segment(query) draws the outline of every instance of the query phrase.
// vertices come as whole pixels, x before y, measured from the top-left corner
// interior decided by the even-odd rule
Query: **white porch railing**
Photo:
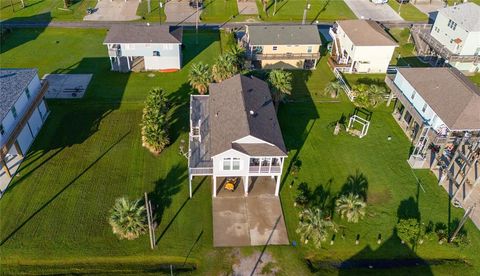
[[[190,168],[190,174],[193,175],[212,175],[213,173],[213,168]]]
[[[280,173],[281,171],[281,166],[271,166],[265,165],[267,166],[250,166],[249,168],[249,172],[252,173]]]
[[[341,73],[342,72],[344,72],[342,67],[335,67],[333,71],[335,76],[339,82],[341,84],[342,88],[351,102],[352,102],[355,100],[355,96],[353,91],[348,85],[344,79]],[[345,68],[349,70],[351,68]]]

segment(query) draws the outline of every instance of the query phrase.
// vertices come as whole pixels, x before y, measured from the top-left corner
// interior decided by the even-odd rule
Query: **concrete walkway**
[[[377,21],[404,21],[388,4],[375,4],[367,0],[343,0],[355,14],[359,19],[371,19]],[[389,0],[394,1],[396,0]]]
[[[218,197],[212,199],[214,247],[247,246],[265,245],[266,243],[276,245],[289,244],[288,237],[279,198],[273,195],[245,196]]]
[[[128,1],[120,0],[99,0],[95,8],[95,12],[91,14],[84,17],[84,21],[131,21],[140,19],[142,17],[135,15],[139,4],[139,0],[132,0]]]
[[[445,6],[444,2],[441,0],[416,0],[418,1],[413,1],[412,4],[419,10],[424,13],[428,15],[429,13],[437,11]]]
[[[196,9],[191,7],[188,0],[171,0],[166,3],[165,8],[166,20],[167,22],[190,23],[196,23]],[[200,8],[198,16],[200,21],[201,10]]]
[[[78,99],[83,97],[90,82],[92,78],[93,74],[46,74],[41,78],[48,80],[49,86],[45,98],[51,99],[55,98],[60,99],[70,99],[74,98]]]
[[[255,0],[238,0],[237,2],[238,10],[239,14],[244,15],[258,15],[258,8]]]

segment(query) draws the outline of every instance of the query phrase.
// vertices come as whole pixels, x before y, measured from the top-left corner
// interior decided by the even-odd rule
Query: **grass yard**
[[[307,23],[318,21],[323,21],[332,22],[336,20],[349,19],[355,19],[356,17],[343,0],[332,1],[328,0],[318,0],[316,1],[310,1],[311,7],[307,14]],[[307,1],[301,0],[278,0],[277,4],[276,12],[273,16],[275,4],[273,0],[268,1],[267,12],[263,12],[263,7],[260,0],[257,0],[257,5],[261,19],[265,21],[301,21],[303,18],[304,9]]]
[[[452,6],[452,5],[456,4],[460,4],[464,2],[463,0],[446,0],[448,1],[448,5]],[[472,2],[478,4],[476,5],[480,5],[480,0],[468,0],[468,2]]]
[[[413,4],[409,3],[405,4],[401,4],[400,11],[401,12],[399,12],[399,8],[400,4],[395,0],[391,0],[387,2],[392,8],[395,12],[399,13],[402,18],[407,21],[415,21],[413,22],[427,21],[428,19],[428,15],[422,12],[416,8]]]
[[[480,87],[480,73],[478,73],[472,76],[469,76],[470,80],[476,84],[476,85]]]
[[[151,11],[152,12],[148,13],[148,1],[142,1],[139,5],[137,11],[137,15],[142,17],[143,18],[147,21],[152,22],[165,22],[166,18],[164,6],[160,10],[160,5],[159,7],[160,1],[165,4],[165,0],[151,0]]]
[[[415,55],[414,50],[414,45],[413,41],[407,42],[411,31],[407,28],[395,28],[389,30],[390,35],[396,40],[399,45],[395,50],[390,64],[400,66],[423,67],[428,67],[429,65],[428,63],[424,63],[419,60]]]
[[[21,8],[21,0],[13,0],[13,9],[10,0],[0,0],[0,20],[11,19],[29,21],[38,21],[47,22],[52,20],[69,21],[81,21],[86,14],[86,9],[89,7],[95,7],[98,0],[72,0],[73,4],[67,10],[63,9],[64,5],[62,0],[25,0],[25,8]]]
[[[185,34],[184,69],[176,73],[160,74],[150,77],[146,73],[124,74],[111,72],[103,41],[105,30],[78,30],[49,28],[44,30],[33,29],[15,30],[1,46],[1,67],[38,67],[41,74],[54,72],[95,73],[85,99],[69,101],[48,101],[51,115],[21,167],[19,174],[0,201],[0,264],[5,274],[140,273],[155,272],[165,264],[196,266],[195,275],[215,275],[231,272],[231,265],[239,260],[233,257],[233,248],[212,248],[211,184],[209,179],[196,178],[194,182],[195,192],[193,199],[188,200],[187,161],[177,152],[182,139],[188,140],[188,96],[191,91],[186,81],[189,66],[196,61],[211,62],[221,51],[220,35],[216,32],[201,32],[198,46],[193,31]],[[334,217],[341,228],[333,245],[325,243],[323,249],[314,249],[309,245],[267,247],[266,251],[275,259],[282,275],[308,275],[310,270],[304,258],[310,259],[317,273],[340,274],[372,274],[372,269],[336,269],[332,265],[344,261],[352,263],[359,260],[419,258],[431,262],[427,265],[374,271],[383,274],[447,274],[478,275],[480,262],[476,245],[480,244],[480,234],[470,221],[464,226],[471,243],[464,248],[428,241],[413,250],[400,243],[393,230],[398,218],[412,215],[421,217],[422,222],[452,222],[461,217],[463,211],[451,207],[446,193],[437,185],[434,177],[427,171],[412,172],[406,162],[410,144],[385,107],[374,110],[369,134],[362,139],[343,134],[333,136],[333,125],[340,117],[353,112],[353,106],[343,95],[336,102],[322,96],[323,88],[333,77],[323,57],[316,71],[295,71],[291,102],[280,107],[279,117],[289,154],[288,162],[301,159],[301,166],[297,175],[286,174],[282,181],[281,198],[290,240],[298,241],[296,230],[299,209],[293,206],[297,185],[305,181],[318,197],[318,203],[328,209],[337,193],[349,185],[348,179],[366,179],[368,185],[364,186],[369,206],[366,219],[353,226]],[[157,206],[159,225],[156,230],[158,248],[150,251],[146,235],[136,241],[120,241],[112,234],[106,218],[115,198],[126,195],[133,199],[142,197],[146,191]],[[151,87],[164,87],[172,104],[170,113],[173,123],[170,131],[173,144],[157,158],[141,147],[139,126],[144,98]],[[241,248],[242,254],[249,255],[264,248]],[[358,82],[359,75],[352,75],[348,82]],[[359,233],[361,242],[355,247],[354,239]],[[42,49],[42,55],[35,54],[31,49]],[[384,242],[376,244],[380,233]],[[417,183],[415,175],[420,179],[423,189]]]

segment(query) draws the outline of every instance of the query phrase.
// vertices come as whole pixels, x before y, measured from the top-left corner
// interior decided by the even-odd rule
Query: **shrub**
[[[168,131],[169,125],[167,117],[168,108],[166,99],[162,90],[157,88],[151,90],[146,100],[141,124],[142,130],[142,145],[155,154],[159,154],[169,143]]]
[[[397,224],[397,233],[399,237],[402,241],[407,243],[413,246],[418,243],[422,244],[425,232],[425,226],[419,223],[417,219],[412,218],[410,219],[401,219]]]

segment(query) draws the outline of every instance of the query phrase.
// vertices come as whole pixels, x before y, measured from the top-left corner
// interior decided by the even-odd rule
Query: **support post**
[[[18,141],[15,141],[14,144],[15,149],[18,155],[22,157],[24,156],[19,144],[18,145]]]
[[[111,66],[111,70],[113,71],[113,64],[112,57],[109,57]]]
[[[1,159],[2,166],[6,174],[11,178],[12,178],[12,175],[5,160],[3,159]]]
[[[393,91],[391,91],[387,102],[386,106],[389,106],[390,105],[394,95]]]
[[[216,182],[217,177],[214,175],[213,176],[213,197],[216,197],[216,192],[217,188],[215,187],[217,187]]]
[[[244,190],[245,196],[248,196],[249,180],[249,176],[247,175],[245,176],[244,177]]]
[[[192,181],[193,177],[190,173],[189,175],[189,197],[192,198]]]
[[[130,72],[131,70],[130,58],[128,55],[127,60],[127,65]]]
[[[275,196],[278,196],[279,195],[280,183],[281,175],[277,175],[276,180]]]

